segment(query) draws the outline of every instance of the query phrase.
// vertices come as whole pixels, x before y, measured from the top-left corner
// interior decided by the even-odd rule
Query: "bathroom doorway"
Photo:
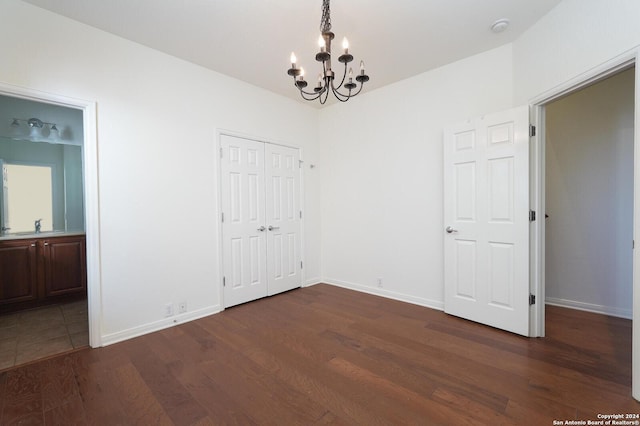
[[[0,235],[0,370],[85,346],[100,347],[99,271],[97,204],[97,165],[95,129],[95,103],[88,102],[0,84],[0,158],[4,164],[0,214],[2,227]],[[39,191],[50,197],[50,201],[35,200],[35,192],[20,190],[35,184],[34,179],[20,175],[29,168],[38,171],[39,181],[50,183]]]

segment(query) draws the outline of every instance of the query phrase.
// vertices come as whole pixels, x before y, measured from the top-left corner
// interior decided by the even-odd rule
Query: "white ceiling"
[[[29,3],[263,88],[302,101],[286,71],[290,66],[289,58],[291,51],[295,51],[299,65],[305,67],[310,86],[314,84],[321,66],[314,59],[317,48],[322,0],[24,0]],[[336,34],[334,52],[339,49],[344,35],[350,40],[350,51],[355,57],[355,72],[361,58],[365,61],[370,80],[363,90],[372,90],[512,41],[562,0],[334,0],[331,4],[332,31]],[[511,24],[505,32],[494,35],[489,28],[499,18],[508,18]]]

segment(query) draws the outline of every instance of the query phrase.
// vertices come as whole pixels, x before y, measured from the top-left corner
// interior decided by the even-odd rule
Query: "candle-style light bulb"
[[[317,87],[319,87],[319,89],[322,85],[322,73],[320,73],[318,74],[318,78]]]
[[[353,76],[353,69],[351,68],[349,69],[349,73],[348,75],[350,80],[352,80]]]
[[[300,69],[300,75],[299,73],[300,80],[303,80],[304,78],[304,69],[302,66]]]
[[[365,69],[364,61],[362,59],[360,62],[360,72],[363,76],[364,75]]]
[[[290,58],[292,65],[295,65],[297,61],[297,59],[294,52],[292,52]]]
[[[344,50],[344,54],[348,54],[348,51],[349,45],[348,41],[346,37],[343,38],[342,46]]]
[[[326,46],[326,44],[324,39],[321,34],[318,39],[318,43],[321,52],[325,52]]]

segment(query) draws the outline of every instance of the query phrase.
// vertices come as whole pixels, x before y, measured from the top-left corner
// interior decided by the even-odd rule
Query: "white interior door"
[[[444,217],[446,230],[444,239],[445,271],[445,312],[481,323],[523,335],[529,336],[529,132],[528,107],[524,106],[479,118],[445,131],[444,146]]]
[[[272,295],[301,286],[300,222],[301,220],[299,192],[299,153],[297,149],[271,144],[266,144],[266,171],[267,181],[266,186],[267,254],[268,294]]]
[[[221,134],[221,198],[223,218],[222,226],[224,285],[224,306],[228,307],[300,287],[302,282],[301,248],[300,177],[298,149]]]
[[[224,284],[224,306],[228,307],[267,296],[266,254],[265,201],[264,185],[265,181],[264,152],[264,143],[230,136],[221,135],[221,197],[223,217],[222,227]]]

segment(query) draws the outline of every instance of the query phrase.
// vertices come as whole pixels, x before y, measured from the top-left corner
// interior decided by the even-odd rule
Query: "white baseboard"
[[[169,317],[164,319],[111,334],[102,335],[102,346],[106,346],[144,335],[150,333],[168,328],[179,324],[191,321],[221,312],[223,309],[218,305]]]
[[[315,285],[324,282],[318,277],[314,277],[316,278],[311,278],[307,279],[303,285],[303,287],[307,287]]]
[[[632,319],[632,310],[587,303],[564,299],[548,297],[545,300],[546,304],[555,306],[568,308],[601,314],[617,317],[628,319]]]
[[[429,308],[444,311],[444,302],[427,299],[401,293],[391,291],[381,288],[367,286],[329,278],[325,278],[321,282],[340,287],[375,295],[413,304]]]

